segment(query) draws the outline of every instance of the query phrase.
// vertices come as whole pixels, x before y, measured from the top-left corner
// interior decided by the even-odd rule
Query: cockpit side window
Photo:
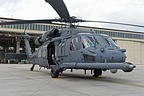
[[[95,45],[95,40],[92,36],[82,35],[81,38],[82,44],[84,49],[85,48],[91,47]]]
[[[80,48],[80,46],[78,37],[74,37],[76,38],[72,38],[70,44],[70,50],[72,51],[81,49]]]

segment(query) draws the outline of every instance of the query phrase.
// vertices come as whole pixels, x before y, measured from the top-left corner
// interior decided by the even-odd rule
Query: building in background
[[[34,43],[34,40],[45,31],[50,30],[54,28],[56,28],[60,29],[61,27],[61,25],[43,24],[15,24],[13,25],[4,25],[0,26],[0,58],[1,62],[4,62],[5,60],[5,53],[13,52],[14,53],[23,53],[25,52],[24,48],[24,44],[23,37],[24,31],[26,31],[32,37],[30,43],[33,51],[35,51],[38,46],[37,47]],[[93,30],[98,34],[105,34],[111,36],[116,43],[120,48],[126,49],[127,62],[131,62],[135,64],[144,64],[144,58],[143,60],[144,54],[144,32],[137,32],[124,30],[110,29],[104,28],[90,27],[86,27],[80,26],[79,28],[87,29],[89,30]],[[18,19],[4,18],[1,17],[0,20],[0,22],[11,21],[17,20]]]

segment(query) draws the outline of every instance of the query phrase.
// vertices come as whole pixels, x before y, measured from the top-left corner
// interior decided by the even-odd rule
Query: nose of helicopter
[[[103,62],[116,63],[125,62],[126,57],[123,51],[120,50],[115,48],[100,48],[100,51],[96,50],[97,56],[96,57],[96,61],[99,62]]]

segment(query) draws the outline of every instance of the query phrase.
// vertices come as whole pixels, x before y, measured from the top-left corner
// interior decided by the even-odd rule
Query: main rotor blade
[[[136,27],[144,27],[143,25],[132,24],[128,23],[123,23],[115,22],[103,21],[96,21],[86,20],[81,21],[84,22],[90,22],[103,23],[112,24],[119,25],[123,25]]]
[[[68,12],[67,8],[64,3],[63,0],[44,0],[51,5],[55,10],[61,18],[70,18],[69,12]]]
[[[12,21],[4,22],[0,22],[0,25],[5,25],[18,24],[24,24],[37,23],[41,23],[52,24],[52,21],[56,21],[56,19],[48,19],[46,20],[20,20]]]

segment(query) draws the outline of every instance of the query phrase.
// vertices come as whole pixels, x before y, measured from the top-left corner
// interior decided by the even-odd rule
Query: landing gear
[[[34,63],[30,69],[32,72],[33,70],[35,66],[35,65]]]
[[[55,65],[51,70],[51,77],[54,78],[58,78],[59,77],[59,73],[63,71],[63,70],[59,65]]]
[[[54,70],[52,67],[51,72],[51,77],[54,78],[58,78],[59,76],[59,71],[58,70]]]
[[[93,74],[94,72],[94,77],[98,77],[98,76],[102,75],[102,70],[100,69],[94,69]]]

